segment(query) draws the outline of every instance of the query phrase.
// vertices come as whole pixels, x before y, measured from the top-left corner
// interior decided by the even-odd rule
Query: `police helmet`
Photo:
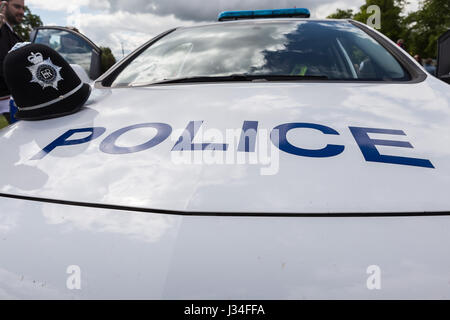
[[[88,99],[91,91],[91,86],[82,82],[82,81],[64,58],[58,53],[50,47],[40,44],[27,44],[9,52],[4,61],[4,75],[6,83],[17,106],[18,110],[15,117],[21,120],[40,120],[64,116],[79,111]]]

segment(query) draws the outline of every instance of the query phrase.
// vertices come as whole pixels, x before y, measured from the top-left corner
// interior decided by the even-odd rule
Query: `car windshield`
[[[410,79],[409,75],[396,59],[381,45],[361,29],[346,21],[320,21],[296,20],[264,21],[222,23],[204,26],[178,29],[161,38],[136,57],[120,72],[112,84],[113,87],[146,85],[171,80],[202,77],[214,78],[232,76],[237,80],[242,80],[244,76],[257,76],[270,78],[276,76],[294,76],[295,81],[304,76],[307,80],[315,77],[319,79],[365,81],[405,81]]]

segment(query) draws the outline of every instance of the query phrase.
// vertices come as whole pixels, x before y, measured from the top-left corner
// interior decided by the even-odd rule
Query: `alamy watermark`
[[[81,268],[77,265],[71,265],[67,267],[66,272],[69,275],[66,281],[66,285],[67,289],[72,290],[81,290]]]
[[[244,129],[226,129],[225,134],[220,130],[212,128],[205,130],[202,127],[202,122],[192,121],[186,129],[181,129],[175,130],[171,136],[174,145],[171,151],[171,161],[176,165],[187,164],[194,165],[198,164],[215,165],[213,164],[226,165],[251,165],[260,166],[260,175],[274,175],[278,173],[279,167],[280,150],[270,142],[279,140],[279,134],[278,130],[273,130],[257,129],[254,122],[247,121],[244,125]]]
[[[366,283],[367,289],[372,290],[381,290],[381,268],[377,265],[371,265],[367,267],[366,272],[369,276],[366,281]]]
[[[375,29],[381,29],[381,10],[379,6],[377,5],[371,5],[367,7],[367,13],[370,14],[366,22],[367,25]]]

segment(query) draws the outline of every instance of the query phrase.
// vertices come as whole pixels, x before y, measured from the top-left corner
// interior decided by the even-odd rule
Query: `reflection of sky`
[[[61,53],[61,54],[69,63],[70,64],[77,64],[81,66],[86,72],[88,74],[89,74],[92,54],[91,52],[88,52],[84,53]]]
[[[9,153],[3,156],[0,168],[3,192],[70,200],[174,210],[203,211],[313,212],[410,211],[448,210],[448,186],[450,182],[450,149],[444,147],[450,143],[448,124],[450,117],[448,94],[435,94],[444,84],[432,79],[418,84],[288,83],[249,83],[170,85],[142,88],[112,89],[111,93],[77,114],[62,118],[39,122],[20,122],[5,130],[0,142]],[[224,134],[227,129],[240,130],[244,120],[259,121],[260,133],[286,122],[306,122],[326,125],[338,131],[340,135],[328,136],[318,133],[307,135],[300,130],[290,132],[289,139],[295,145],[313,149],[321,148],[326,144],[341,144],[346,147],[342,154],[333,158],[315,159],[280,153],[280,170],[275,176],[261,176],[260,165],[225,164],[221,165],[177,164],[172,161],[172,148],[178,136],[143,152],[121,155],[105,154],[98,149],[101,141],[112,132],[129,125],[147,122],[160,122],[170,124],[174,132],[185,127],[192,120],[204,120],[204,130],[215,129]],[[415,148],[378,147],[383,153],[409,157],[429,159],[437,169],[366,162],[347,126],[404,130],[406,137],[382,135],[373,138],[409,141]],[[41,149],[70,128],[82,128],[102,126],[108,128],[104,136],[85,144],[57,148],[42,160],[29,160]],[[140,129],[122,137],[117,144],[132,146],[152,138],[155,131]],[[197,136],[195,142],[206,141]]]
[[[173,232],[177,225],[179,219],[173,216],[167,215],[157,215],[144,213],[116,211],[99,210],[94,213],[88,208],[73,207],[67,206],[62,211],[60,207],[49,205],[43,205],[43,214],[48,224],[55,225],[63,225],[67,232],[71,230],[79,230],[97,233],[117,234],[142,241],[150,243],[158,242],[165,237],[167,232]]]
[[[69,299],[79,298],[216,299],[236,298],[251,299],[297,299],[314,298],[318,299],[353,298],[448,298],[448,273],[450,262],[447,245],[449,238],[450,217],[317,218],[185,217],[67,206],[0,198],[0,221],[14,221],[14,226],[7,231],[0,230],[0,298],[33,298]],[[367,267],[373,264],[380,266],[382,274],[382,290],[366,290]],[[82,290],[67,290],[66,283],[68,276],[66,270],[69,265],[78,265],[81,269]],[[165,226],[159,229],[158,217],[167,220]]]
[[[49,46],[58,52],[71,64],[79,64],[89,75],[92,51],[91,45],[83,39],[68,32],[52,29],[46,30],[39,30],[35,42]]]
[[[181,29],[170,34],[158,42],[139,57],[126,69],[115,82],[120,83],[130,81],[141,83],[159,80],[166,78],[206,75],[224,75],[232,73],[244,73],[249,72],[249,68],[261,68],[265,62],[264,51],[271,50],[281,50],[285,48],[287,40],[284,35],[296,29],[299,23],[265,23],[256,25],[238,24],[232,24],[199,28]],[[185,67],[182,74],[176,74],[180,63],[180,51],[171,49],[176,48],[187,42],[193,43],[194,47],[184,62]]]
[[[31,299],[68,299],[73,298],[67,293],[62,290],[58,290],[51,285],[50,285],[45,281],[32,279],[30,276],[26,276],[22,274],[18,274],[2,268],[0,268],[0,300]]]
[[[96,297],[161,298],[172,249],[182,217],[57,205],[0,198],[0,299],[36,299],[40,298],[65,299]],[[81,290],[67,290],[66,283],[69,276],[66,271],[69,265],[78,265],[81,270]]]
[[[347,51],[359,49],[364,53],[364,58],[376,63],[377,75],[370,78],[402,78],[403,72],[400,66],[388,52],[363,31],[347,22],[330,21],[326,22],[284,21],[283,22],[235,23],[179,29],[162,38],[137,57],[115,80],[115,84],[144,84],[167,79],[202,76],[221,76],[235,74],[257,74],[298,75],[298,71],[293,71],[304,66],[308,66],[306,75],[324,75],[332,79],[353,78],[349,73],[350,62],[346,61],[347,67],[341,62],[343,48],[338,46],[337,39],[344,42]],[[361,79],[369,76],[362,74]]]

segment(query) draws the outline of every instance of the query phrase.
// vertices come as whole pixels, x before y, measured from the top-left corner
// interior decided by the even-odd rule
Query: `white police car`
[[[450,128],[450,92],[447,83],[428,75],[409,55],[377,31],[355,21],[283,18],[230,21],[170,30],[142,46],[96,81],[95,89],[84,109],[70,116],[42,121],[20,121],[0,132],[0,298],[302,299],[321,298],[389,299],[394,298],[450,298]],[[280,15],[309,15],[305,9],[275,12]],[[238,13],[223,13],[221,20],[240,18]],[[246,11],[247,18],[273,14]]]

